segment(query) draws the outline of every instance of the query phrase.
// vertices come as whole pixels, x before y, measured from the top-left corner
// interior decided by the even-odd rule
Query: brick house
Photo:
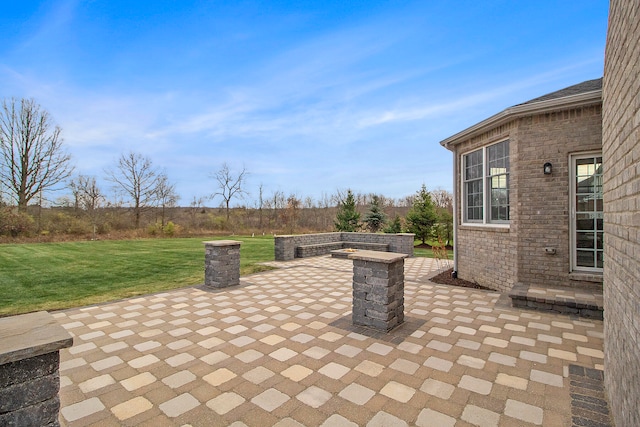
[[[609,12],[609,23],[605,56],[603,95],[603,139],[605,218],[604,317],[605,382],[616,426],[640,426],[640,420],[640,101],[640,2],[624,0],[611,0]]]
[[[442,141],[441,145],[454,153],[455,249],[454,269],[458,277],[504,292],[509,291],[518,283],[546,287],[569,286],[579,288],[601,288],[603,267],[602,112],[602,79],[595,79],[566,88],[509,108]]]

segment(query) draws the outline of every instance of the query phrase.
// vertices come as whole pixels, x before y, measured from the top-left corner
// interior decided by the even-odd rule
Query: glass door
[[[572,158],[572,244],[573,248],[572,264],[573,270],[591,271],[595,272],[602,271],[604,259],[603,242],[604,237],[603,222],[603,178],[602,157],[600,153],[576,156]]]

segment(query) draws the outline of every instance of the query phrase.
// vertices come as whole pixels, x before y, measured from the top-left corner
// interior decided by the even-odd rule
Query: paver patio
[[[571,425],[570,364],[603,370],[603,325],[601,321],[510,308],[507,298],[494,292],[437,285],[428,281],[437,268],[436,260],[410,257],[405,264],[405,324],[386,335],[350,325],[352,261],[321,257],[274,263],[280,269],[241,278],[239,287],[216,290],[189,288],[56,313],[54,317],[74,336],[74,347],[61,351],[61,423],[70,426],[288,426],[488,426]]]

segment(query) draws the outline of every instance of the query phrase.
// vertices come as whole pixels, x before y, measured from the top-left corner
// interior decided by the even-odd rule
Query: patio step
[[[547,287],[518,283],[512,289],[509,293],[513,307],[533,309],[543,311],[551,311],[566,314],[571,314],[589,318],[603,319],[603,300],[602,289],[583,289],[563,286]]]

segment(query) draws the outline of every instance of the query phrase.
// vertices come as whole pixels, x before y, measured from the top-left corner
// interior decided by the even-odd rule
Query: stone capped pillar
[[[240,246],[242,242],[230,240],[205,241],[205,285],[214,288],[223,288],[240,284]]]
[[[295,259],[296,245],[296,236],[290,235],[283,235],[274,237],[275,247],[274,245],[275,259],[277,261],[287,261]]]
[[[347,257],[353,260],[353,298],[352,321],[354,325],[366,326],[383,331],[389,331],[404,322],[404,259],[409,256],[405,254],[375,251],[358,250]]]
[[[59,350],[73,345],[73,337],[48,313],[43,311],[4,318],[0,318],[0,426],[59,426],[59,418],[60,402],[58,393],[60,388],[59,371]]]

